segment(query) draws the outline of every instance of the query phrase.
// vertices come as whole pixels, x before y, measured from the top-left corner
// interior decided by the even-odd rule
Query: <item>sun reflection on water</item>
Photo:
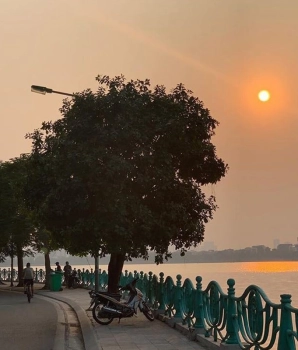
[[[271,261],[267,262],[249,262],[241,263],[240,269],[244,272],[249,272],[268,273],[289,272],[297,272],[298,270],[298,262],[288,261],[276,261],[274,262]]]

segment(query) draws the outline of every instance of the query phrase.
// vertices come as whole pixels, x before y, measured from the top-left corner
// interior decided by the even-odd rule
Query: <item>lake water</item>
[[[187,277],[191,280],[194,286],[196,285],[196,276],[201,276],[204,290],[212,279],[217,281],[220,285],[224,292],[227,292],[227,280],[231,278],[235,279],[235,283],[236,296],[240,296],[247,287],[252,284],[256,285],[262,288],[271,301],[279,303],[281,294],[292,294],[292,305],[298,308],[298,262],[284,261],[280,262],[257,262],[211,263],[161,264],[163,265],[145,264],[129,264],[125,265],[123,270],[128,270],[130,273],[135,271],[147,273],[151,271],[158,276],[161,271],[167,276],[171,276],[175,282],[177,274],[182,274],[182,283]],[[89,269],[95,266],[85,265],[74,265],[72,267]],[[107,265],[100,265],[100,268],[107,271]],[[44,268],[38,266],[31,267]]]

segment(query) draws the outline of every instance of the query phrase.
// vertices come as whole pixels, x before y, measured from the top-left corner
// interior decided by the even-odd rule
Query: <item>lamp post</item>
[[[73,94],[57,91],[54,90],[46,87],[35,85],[31,85],[31,90],[32,92],[41,94],[45,95],[47,93],[54,93],[58,94],[63,95],[74,97],[76,95],[74,94]],[[98,292],[99,290],[99,262],[98,255],[96,255],[95,258],[95,272],[95,292]]]
[[[31,91],[37,93],[45,95],[47,93],[54,93],[69,96],[73,97],[74,96],[76,95],[68,93],[57,91],[56,91],[52,89],[46,87],[34,85],[31,86]]]

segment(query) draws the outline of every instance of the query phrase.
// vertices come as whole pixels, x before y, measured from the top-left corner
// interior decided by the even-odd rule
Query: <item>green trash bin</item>
[[[63,272],[59,272],[55,271],[57,272],[51,272],[50,277],[50,290],[53,291],[61,291],[62,289],[61,284],[62,286],[62,280]]]

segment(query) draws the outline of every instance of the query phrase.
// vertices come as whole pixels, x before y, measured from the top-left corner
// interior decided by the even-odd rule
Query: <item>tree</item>
[[[0,163],[0,187],[1,191],[0,200],[0,214],[1,234],[2,238],[0,242],[1,258],[4,261],[6,256],[10,256],[11,260],[11,269],[13,269],[13,260],[14,256],[17,256],[18,264],[18,275],[22,277],[23,267],[23,256],[33,255],[30,246],[32,225],[29,214],[24,205],[23,199],[21,195],[20,189],[24,180],[24,163],[26,160],[26,156],[21,156],[20,158],[16,158],[9,161]],[[18,286],[23,286],[23,281],[20,277]]]
[[[44,289],[49,289],[50,285],[50,275],[51,271],[50,256],[50,252],[60,248],[50,231],[46,229],[43,218],[43,215],[39,215],[43,210],[40,206],[42,203],[41,197],[44,197],[50,189],[46,187],[44,179],[46,175],[45,169],[42,167],[36,167],[34,162],[32,160],[31,156],[27,156],[24,164],[23,181],[19,185],[19,194],[24,203],[24,206],[29,214],[31,225],[32,223],[31,239],[30,243],[32,248],[36,251],[44,254],[46,275]],[[41,189],[42,193],[38,193],[39,189]],[[31,182],[27,180],[31,178]]]
[[[43,288],[41,289],[50,289],[50,275],[51,271],[50,256],[50,252],[59,248],[55,243],[52,236],[51,232],[50,232],[45,229],[40,228],[36,228],[32,236],[32,245],[36,251],[41,252],[44,254],[45,264],[45,274],[46,272],[45,284]],[[41,225],[39,221],[36,226]]]
[[[115,291],[125,260],[140,257],[147,259],[149,250],[156,252],[155,262],[160,263],[171,256],[168,246],[172,245],[183,253],[203,240],[206,223],[212,219],[216,206],[214,196],[207,198],[202,189],[204,185],[217,183],[226,173],[228,167],[216,154],[216,149],[211,140],[218,122],[210,116],[209,110],[204,107],[203,103],[180,83],[168,94],[163,86],[157,86],[151,89],[149,80],[126,82],[123,76],[113,78],[98,76],[99,87],[96,93],[87,90],[77,94],[72,100],[65,100],[61,109],[62,118],[54,122],[44,122],[41,128],[26,136],[32,140],[32,156],[33,167],[43,173],[42,181],[38,182],[35,193],[30,193],[31,199],[39,208],[39,215],[43,218],[45,225],[64,248],[72,254],[111,255],[109,266],[109,291]],[[29,183],[36,180],[33,175]]]
[[[0,262],[5,262],[6,256],[10,254],[7,251],[10,236],[9,233],[9,229],[11,222],[11,216],[13,211],[13,207],[11,199],[12,194],[11,189],[9,185],[9,181],[7,172],[5,170],[4,163],[0,161],[0,234]]]

